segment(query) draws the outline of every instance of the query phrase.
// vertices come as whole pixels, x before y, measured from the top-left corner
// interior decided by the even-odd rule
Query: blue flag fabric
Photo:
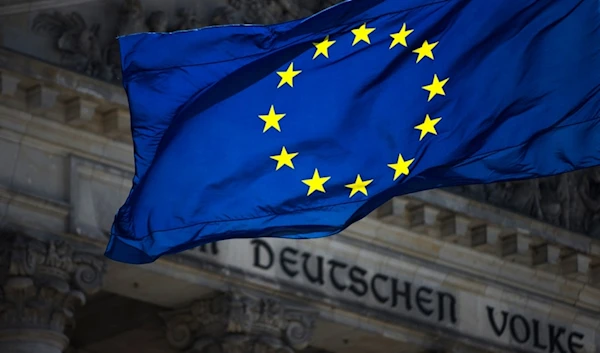
[[[147,33],[119,37],[122,57],[123,83],[129,98],[135,156],[135,174],[130,195],[116,216],[106,255],[115,260],[130,263],[144,263],[209,242],[233,238],[262,237],[312,238],[336,234],[395,196],[432,188],[548,176],[600,164],[600,19],[597,0],[356,0],[342,3],[306,19],[268,26],[250,25],[220,26],[167,34]]]

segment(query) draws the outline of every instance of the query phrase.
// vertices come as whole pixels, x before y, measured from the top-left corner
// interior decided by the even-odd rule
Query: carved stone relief
[[[36,337],[44,337],[44,342],[52,346],[66,346],[68,341],[63,333],[66,327],[71,326],[75,308],[85,303],[86,295],[92,294],[101,289],[104,264],[100,259],[88,254],[74,252],[66,242],[54,241],[47,243],[13,234],[0,234],[0,350],[7,341],[16,340],[36,341]],[[45,332],[42,336],[38,332]]]
[[[578,232],[583,232],[595,238],[600,238],[600,168],[588,169],[546,178],[481,185],[468,186],[449,189],[461,194],[524,214],[555,225]]]
[[[81,15],[75,12],[67,14],[63,14],[59,12],[55,12],[51,14],[40,14],[34,19],[33,26],[33,30],[39,32],[44,32],[53,38],[55,42],[55,48],[61,53],[61,65],[77,71],[87,75],[106,80],[112,79],[111,67],[107,61],[106,47],[105,49],[100,42],[99,37],[100,24],[88,25]]]
[[[257,298],[237,293],[223,293],[210,298],[197,301],[185,308],[161,314],[167,325],[167,339],[172,346],[184,352],[191,353],[292,353],[307,347],[312,335],[315,317],[313,313],[287,307],[276,299]]]
[[[201,8],[181,8],[173,19],[169,19],[166,13],[162,11],[145,12],[140,0],[124,0],[120,9],[114,9],[118,16],[117,28],[110,30],[112,39],[117,36],[143,32],[166,32],[199,28],[211,25],[238,24],[238,23],[271,24],[308,16],[340,1],[336,0],[229,0],[227,5],[209,14],[203,13]],[[120,61],[117,41],[101,42],[99,33],[102,25],[96,23],[90,24],[77,12],[66,14],[59,12],[39,14],[33,21],[32,30],[50,36],[55,42],[55,49],[60,52],[62,59],[60,64],[68,68],[102,80],[116,82],[120,80]],[[200,18],[208,18],[208,21],[201,21]]]

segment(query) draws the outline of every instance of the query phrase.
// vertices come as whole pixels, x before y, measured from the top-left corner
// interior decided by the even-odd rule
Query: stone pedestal
[[[277,300],[253,297],[236,293],[222,293],[213,297],[197,301],[185,308],[161,314],[167,325],[167,339],[174,348],[187,353],[293,353],[307,347],[312,335],[315,317],[314,313],[286,306]]]
[[[62,353],[70,342],[64,333],[65,328],[73,324],[73,315],[76,307],[85,303],[86,296],[100,290],[104,265],[101,260],[91,255],[74,252],[70,246],[63,242],[51,242],[47,243],[13,234],[0,234],[0,353]]]

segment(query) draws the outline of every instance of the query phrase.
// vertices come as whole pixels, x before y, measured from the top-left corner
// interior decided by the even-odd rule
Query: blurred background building
[[[127,99],[119,82],[119,55],[115,35],[147,31],[173,31],[226,23],[274,23],[306,16],[335,3],[325,0],[0,0],[0,353],[166,353],[170,352],[215,353],[371,352],[378,353],[489,352],[600,353],[600,170],[594,169],[544,179],[444,190],[433,190],[397,198],[335,237],[306,241],[264,239],[225,241],[164,258],[150,265],[133,266],[109,261],[102,256],[113,217],[129,191],[133,170]]]

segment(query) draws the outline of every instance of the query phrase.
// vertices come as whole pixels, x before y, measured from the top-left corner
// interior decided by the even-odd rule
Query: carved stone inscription
[[[255,239],[234,242],[238,244],[243,243],[241,247],[230,248],[230,242],[208,244],[200,247],[195,251],[214,258],[226,256],[229,251],[234,250],[236,256],[230,257],[234,263],[227,264],[248,271],[276,275],[278,279],[300,283],[319,291],[326,291],[330,297],[343,297],[359,303],[368,303],[392,314],[406,315],[466,334],[493,340],[502,345],[517,347],[524,351],[546,353],[575,353],[592,352],[593,348],[587,347],[586,335],[589,331],[582,332],[524,312],[523,308],[516,307],[508,309],[500,308],[491,301],[482,303],[474,299],[459,300],[461,294],[441,286],[430,286],[403,279],[398,275],[394,275],[393,268],[377,270],[360,261],[351,261],[325,256],[296,247],[292,241],[276,243],[266,239]],[[238,250],[245,253],[242,257]]]
[[[538,351],[552,353],[575,353],[580,351],[584,347],[582,341],[585,335],[576,331],[569,331],[564,327],[543,323],[536,319],[531,319],[517,313],[512,313],[503,309],[498,316],[494,315],[497,310],[491,306],[486,307],[490,327],[497,337],[510,336],[512,340],[520,344],[530,344]]]
[[[409,312],[415,312],[425,317],[429,317],[441,322],[456,323],[456,298],[450,293],[435,290],[426,286],[417,286],[408,281],[402,280],[386,274],[374,272],[360,266],[337,260],[329,259],[290,247],[284,247],[277,254],[267,242],[257,239],[251,241],[253,248],[254,257],[253,267],[267,270],[277,265],[290,280],[301,275],[313,285],[323,286],[327,283],[339,292],[348,292],[360,299],[368,295],[373,297],[380,305]]]

